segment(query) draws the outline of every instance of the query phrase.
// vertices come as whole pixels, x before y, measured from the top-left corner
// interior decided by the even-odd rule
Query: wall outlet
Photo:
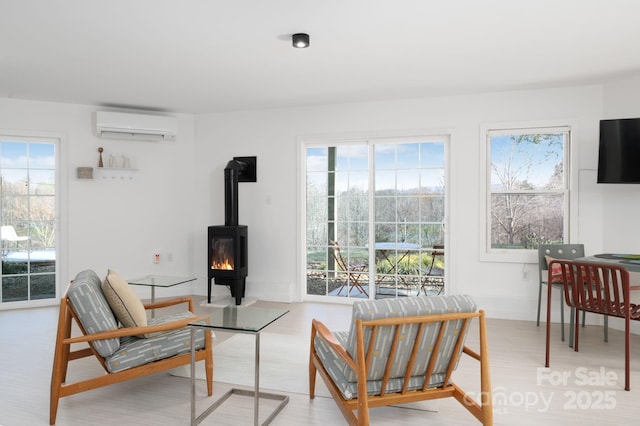
[[[154,263],[158,264],[159,262],[160,264],[160,255],[159,253],[155,253],[153,257]]]

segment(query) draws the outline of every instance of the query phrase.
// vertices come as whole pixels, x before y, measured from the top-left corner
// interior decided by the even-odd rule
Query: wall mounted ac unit
[[[177,118],[169,116],[161,116],[141,114],[101,111],[96,111],[96,129],[98,136],[105,138],[129,140],[160,141],[175,141],[177,130]]]

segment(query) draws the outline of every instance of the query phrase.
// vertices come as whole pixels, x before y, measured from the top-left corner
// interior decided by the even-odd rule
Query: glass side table
[[[261,425],[268,425],[287,404],[289,400],[289,396],[271,393],[259,392],[260,332],[268,326],[289,312],[289,309],[266,308],[251,306],[243,307],[234,305],[223,308],[213,308],[210,317],[210,324],[189,324],[191,331],[191,421],[192,426],[197,425],[230,397],[234,395],[253,397],[254,401],[254,425],[259,425],[259,398],[281,401]],[[254,381],[254,390],[247,390],[232,388],[200,414],[196,417],[195,385],[196,381],[195,374],[195,331],[198,327],[207,330],[219,330],[234,333],[253,334],[255,338]]]
[[[196,277],[181,277],[175,276],[153,275],[147,275],[147,276],[142,277],[127,281],[131,285],[147,286],[151,287],[151,303],[155,303],[155,291],[156,287],[162,287],[166,288],[196,280]],[[151,315],[154,317],[156,311],[152,309]]]
[[[179,277],[175,276],[153,275],[148,275],[143,277],[142,277],[131,280],[128,281],[130,285],[151,286],[151,302],[154,303],[155,301],[155,287],[170,287],[192,281],[197,279],[194,277]]]

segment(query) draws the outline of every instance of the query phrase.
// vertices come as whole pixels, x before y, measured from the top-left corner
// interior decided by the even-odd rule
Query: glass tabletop
[[[375,249],[382,250],[416,250],[420,248],[420,245],[418,244],[399,242],[376,242],[375,245]]]
[[[196,280],[196,277],[182,277],[176,276],[154,275],[149,275],[131,280],[128,280],[128,283],[134,285],[140,285],[156,287],[169,287],[180,284]]]
[[[271,308],[265,308],[253,306],[242,307],[234,306],[228,306],[223,308],[213,308],[210,317],[210,324],[192,324],[200,327],[241,331],[255,332],[259,332],[267,326],[288,313],[289,309]]]

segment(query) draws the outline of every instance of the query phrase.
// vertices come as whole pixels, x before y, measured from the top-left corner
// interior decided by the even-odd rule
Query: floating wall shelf
[[[94,168],[94,178],[102,180],[133,180],[138,170],[129,168]]]

